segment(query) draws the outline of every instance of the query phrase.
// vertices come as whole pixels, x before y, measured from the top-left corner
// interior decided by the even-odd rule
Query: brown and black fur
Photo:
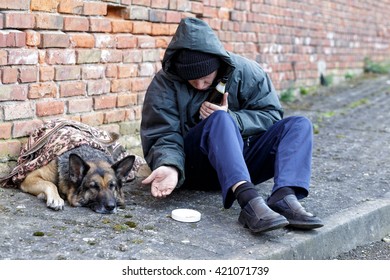
[[[56,210],[62,210],[64,207],[64,199],[72,206],[77,207],[88,207],[98,213],[115,213],[118,207],[124,205],[124,195],[122,189],[122,184],[132,168],[135,156],[128,156],[114,163],[112,157],[99,150],[86,145],[73,149],[61,155],[47,165],[28,174],[20,186],[23,191],[38,196],[45,195],[47,207]]]

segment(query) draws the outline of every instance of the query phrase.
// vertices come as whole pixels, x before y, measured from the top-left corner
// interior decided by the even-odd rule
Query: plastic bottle
[[[223,96],[225,92],[225,89],[227,80],[226,78],[222,78],[214,89],[209,95],[206,101],[219,105],[222,103]]]

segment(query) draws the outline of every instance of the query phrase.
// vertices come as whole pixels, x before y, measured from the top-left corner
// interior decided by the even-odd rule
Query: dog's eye
[[[95,182],[90,182],[89,184],[89,188],[98,188],[98,184]]]
[[[115,181],[111,181],[109,184],[109,188],[111,189],[115,189],[117,185]]]

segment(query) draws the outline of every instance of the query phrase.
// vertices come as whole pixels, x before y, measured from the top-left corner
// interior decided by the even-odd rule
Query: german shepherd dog
[[[98,213],[106,214],[115,213],[118,207],[124,205],[124,195],[122,189],[124,178],[128,175],[132,168],[136,156],[127,156],[120,160],[114,163],[112,157],[103,152],[88,145],[83,145],[66,152],[59,156],[48,164],[28,174],[20,186],[23,191],[40,197],[45,196],[47,207],[56,210],[62,210],[64,207],[64,200],[67,200],[70,205],[76,207],[88,207]]]

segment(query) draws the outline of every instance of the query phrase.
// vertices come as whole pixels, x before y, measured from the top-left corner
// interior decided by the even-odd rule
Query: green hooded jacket
[[[182,185],[185,179],[184,170],[185,163],[184,144],[184,138],[190,128],[200,122],[199,111],[201,105],[206,99],[209,91],[199,91],[190,86],[188,82],[180,78],[175,72],[175,68],[172,63],[178,51],[184,48],[209,53],[220,57],[223,65],[223,76],[227,78],[226,90],[229,94],[228,99],[228,112],[237,123],[241,133],[244,138],[264,132],[273,124],[283,118],[283,111],[276,92],[269,77],[256,62],[226,51],[213,30],[203,21],[196,18],[185,18],[180,23],[165,53],[162,63],[162,68],[154,77],[146,92],[142,113],[141,128],[141,137],[144,156],[152,171],[163,165],[176,167],[179,172],[179,179],[178,186]]]

